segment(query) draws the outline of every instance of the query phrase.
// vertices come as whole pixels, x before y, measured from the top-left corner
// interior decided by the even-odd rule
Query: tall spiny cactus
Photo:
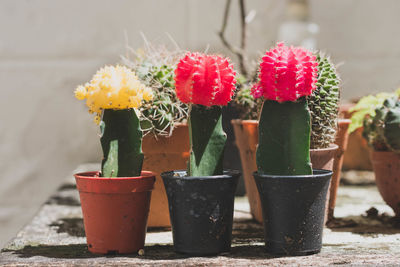
[[[315,88],[317,73],[317,66],[316,57],[310,52],[302,48],[285,47],[283,43],[279,43],[276,47],[266,52],[260,65],[259,79],[259,83],[252,88],[252,95],[256,98],[263,96],[266,99],[263,105],[259,123],[259,143],[257,148],[256,157],[257,165],[259,174],[285,175],[305,175],[312,174],[309,152],[310,146],[310,113],[307,105],[306,96],[309,96]]]
[[[308,99],[308,106],[310,110],[312,127],[311,132],[311,140],[310,147],[313,149],[322,148],[326,148],[335,141],[335,137],[337,129],[337,125],[340,91],[340,78],[339,78],[335,67],[328,57],[326,57],[319,52],[316,57],[319,64],[318,67],[318,80],[316,84],[316,89]]]

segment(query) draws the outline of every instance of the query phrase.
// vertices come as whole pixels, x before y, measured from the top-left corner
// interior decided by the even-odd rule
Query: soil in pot
[[[187,124],[178,124],[174,129],[170,137],[161,136],[147,135],[143,138],[143,145],[142,143],[144,158],[143,169],[151,169],[156,175],[156,179],[150,205],[150,211],[148,221],[148,227],[170,227],[170,221],[167,197],[160,173],[173,169],[182,169],[186,168],[190,153],[189,134]]]
[[[138,177],[114,178],[109,178],[99,177],[99,172],[88,172],[75,174],[76,183],[80,195],[84,224],[88,247],[89,252],[100,254],[127,254],[134,253],[143,248],[145,239],[148,214],[150,203],[151,193],[155,179],[154,174],[150,172],[142,171],[142,176]]]
[[[331,178],[332,172],[327,170],[314,170],[313,175],[278,176],[274,175],[260,175],[254,172],[254,178],[256,182],[262,203],[265,241],[266,248],[269,253],[280,255],[306,255],[320,252],[322,245],[322,235],[324,224],[326,198]]]
[[[398,218],[400,215],[400,155],[393,152],[379,151],[375,151],[371,150],[370,155],[373,168],[375,175],[376,184],[381,195],[384,200],[394,211]]]
[[[230,251],[232,230],[234,201],[234,196],[240,173],[236,171],[225,171],[223,175],[199,177],[191,177],[185,176],[187,171],[173,171],[164,173],[161,175],[165,184],[168,198],[172,229],[174,246],[175,252],[198,256],[213,255]]]

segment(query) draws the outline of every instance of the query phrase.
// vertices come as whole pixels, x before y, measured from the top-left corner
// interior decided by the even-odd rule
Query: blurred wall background
[[[164,33],[168,32],[183,49],[204,51],[209,46],[209,52],[223,52],[237,60],[234,56],[225,51],[217,35],[221,25],[225,2],[221,0],[112,0],[0,0],[0,165],[0,247],[20,229],[62,181],[81,162],[99,162],[101,156],[97,128],[83,103],[74,99],[73,91],[76,86],[90,79],[92,74],[101,66],[118,62],[120,55],[125,53],[125,30],[131,47],[140,47],[143,43],[139,31],[143,32],[150,41],[157,43],[170,42]],[[340,70],[343,81],[342,98],[346,100],[375,92],[393,90],[400,84],[400,37],[398,25],[400,25],[400,0],[338,0],[332,1],[310,0],[310,20],[320,25],[320,33],[317,39],[318,47],[329,52],[336,63],[343,62]],[[276,42],[278,27],[284,19],[286,1],[276,0],[247,0],[247,10],[256,10],[256,16],[248,28],[248,45],[249,57],[255,59]],[[237,43],[239,39],[239,15],[236,1],[233,0],[227,38]]]

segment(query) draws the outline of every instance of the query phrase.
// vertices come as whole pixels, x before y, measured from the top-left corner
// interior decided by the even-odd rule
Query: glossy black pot
[[[305,255],[317,253],[321,250],[322,244],[322,235],[324,224],[325,208],[327,192],[329,187],[332,172],[327,170],[313,170],[313,175],[307,175],[284,176],[270,175],[261,175],[255,172],[254,176],[258,189],[262,205],[265,241],[267,252],[274,254],[299,255]]]
[[[240,172],[228,170],[222,175],[199,177],[191,177],[185,176],[187,171],[174,171],[161,173],[167,193],[172,229],[174,246],[175,252],[193,255],[215,255],[224,252],[230,251],[232,230],[234,201],[234,196]]]

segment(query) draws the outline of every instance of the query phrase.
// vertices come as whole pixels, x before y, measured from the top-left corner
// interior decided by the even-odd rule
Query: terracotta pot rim
[[[235,170],[226,169],[222,175],[204,176],[176,176],[173,174],[178,173],[187,173],[187,170],[174,170],[162,173],[161,176],[164,177],[164,176],[169,178],[170,179],[192,180],[194,181],[198,180],[202,180],[221,179],[232,179],[232,177],[240,176],[241,174],[239,171]]]
[[[143,171],[141,172],[141,176],[127,177],[99,177],[100,171],[88,171],[86,172],[82,172],[74,174],[75,177],[80,179],[87,180],[102,180],[100,181],[109,180],[123,181],[130,180],[135,180],[151,178],[156,176],[156,174],[150,171]]]
[[[232,121],[231,119],[231,124],[258,124],[258,120],[247,120],[237,119],[233,119]]]
[[[312,150],[313,152],[316,151],[333,151],[338,149],[340,147],[337,144],[331,143],[328,148],[324,148],[310,149],[310,153]]]

